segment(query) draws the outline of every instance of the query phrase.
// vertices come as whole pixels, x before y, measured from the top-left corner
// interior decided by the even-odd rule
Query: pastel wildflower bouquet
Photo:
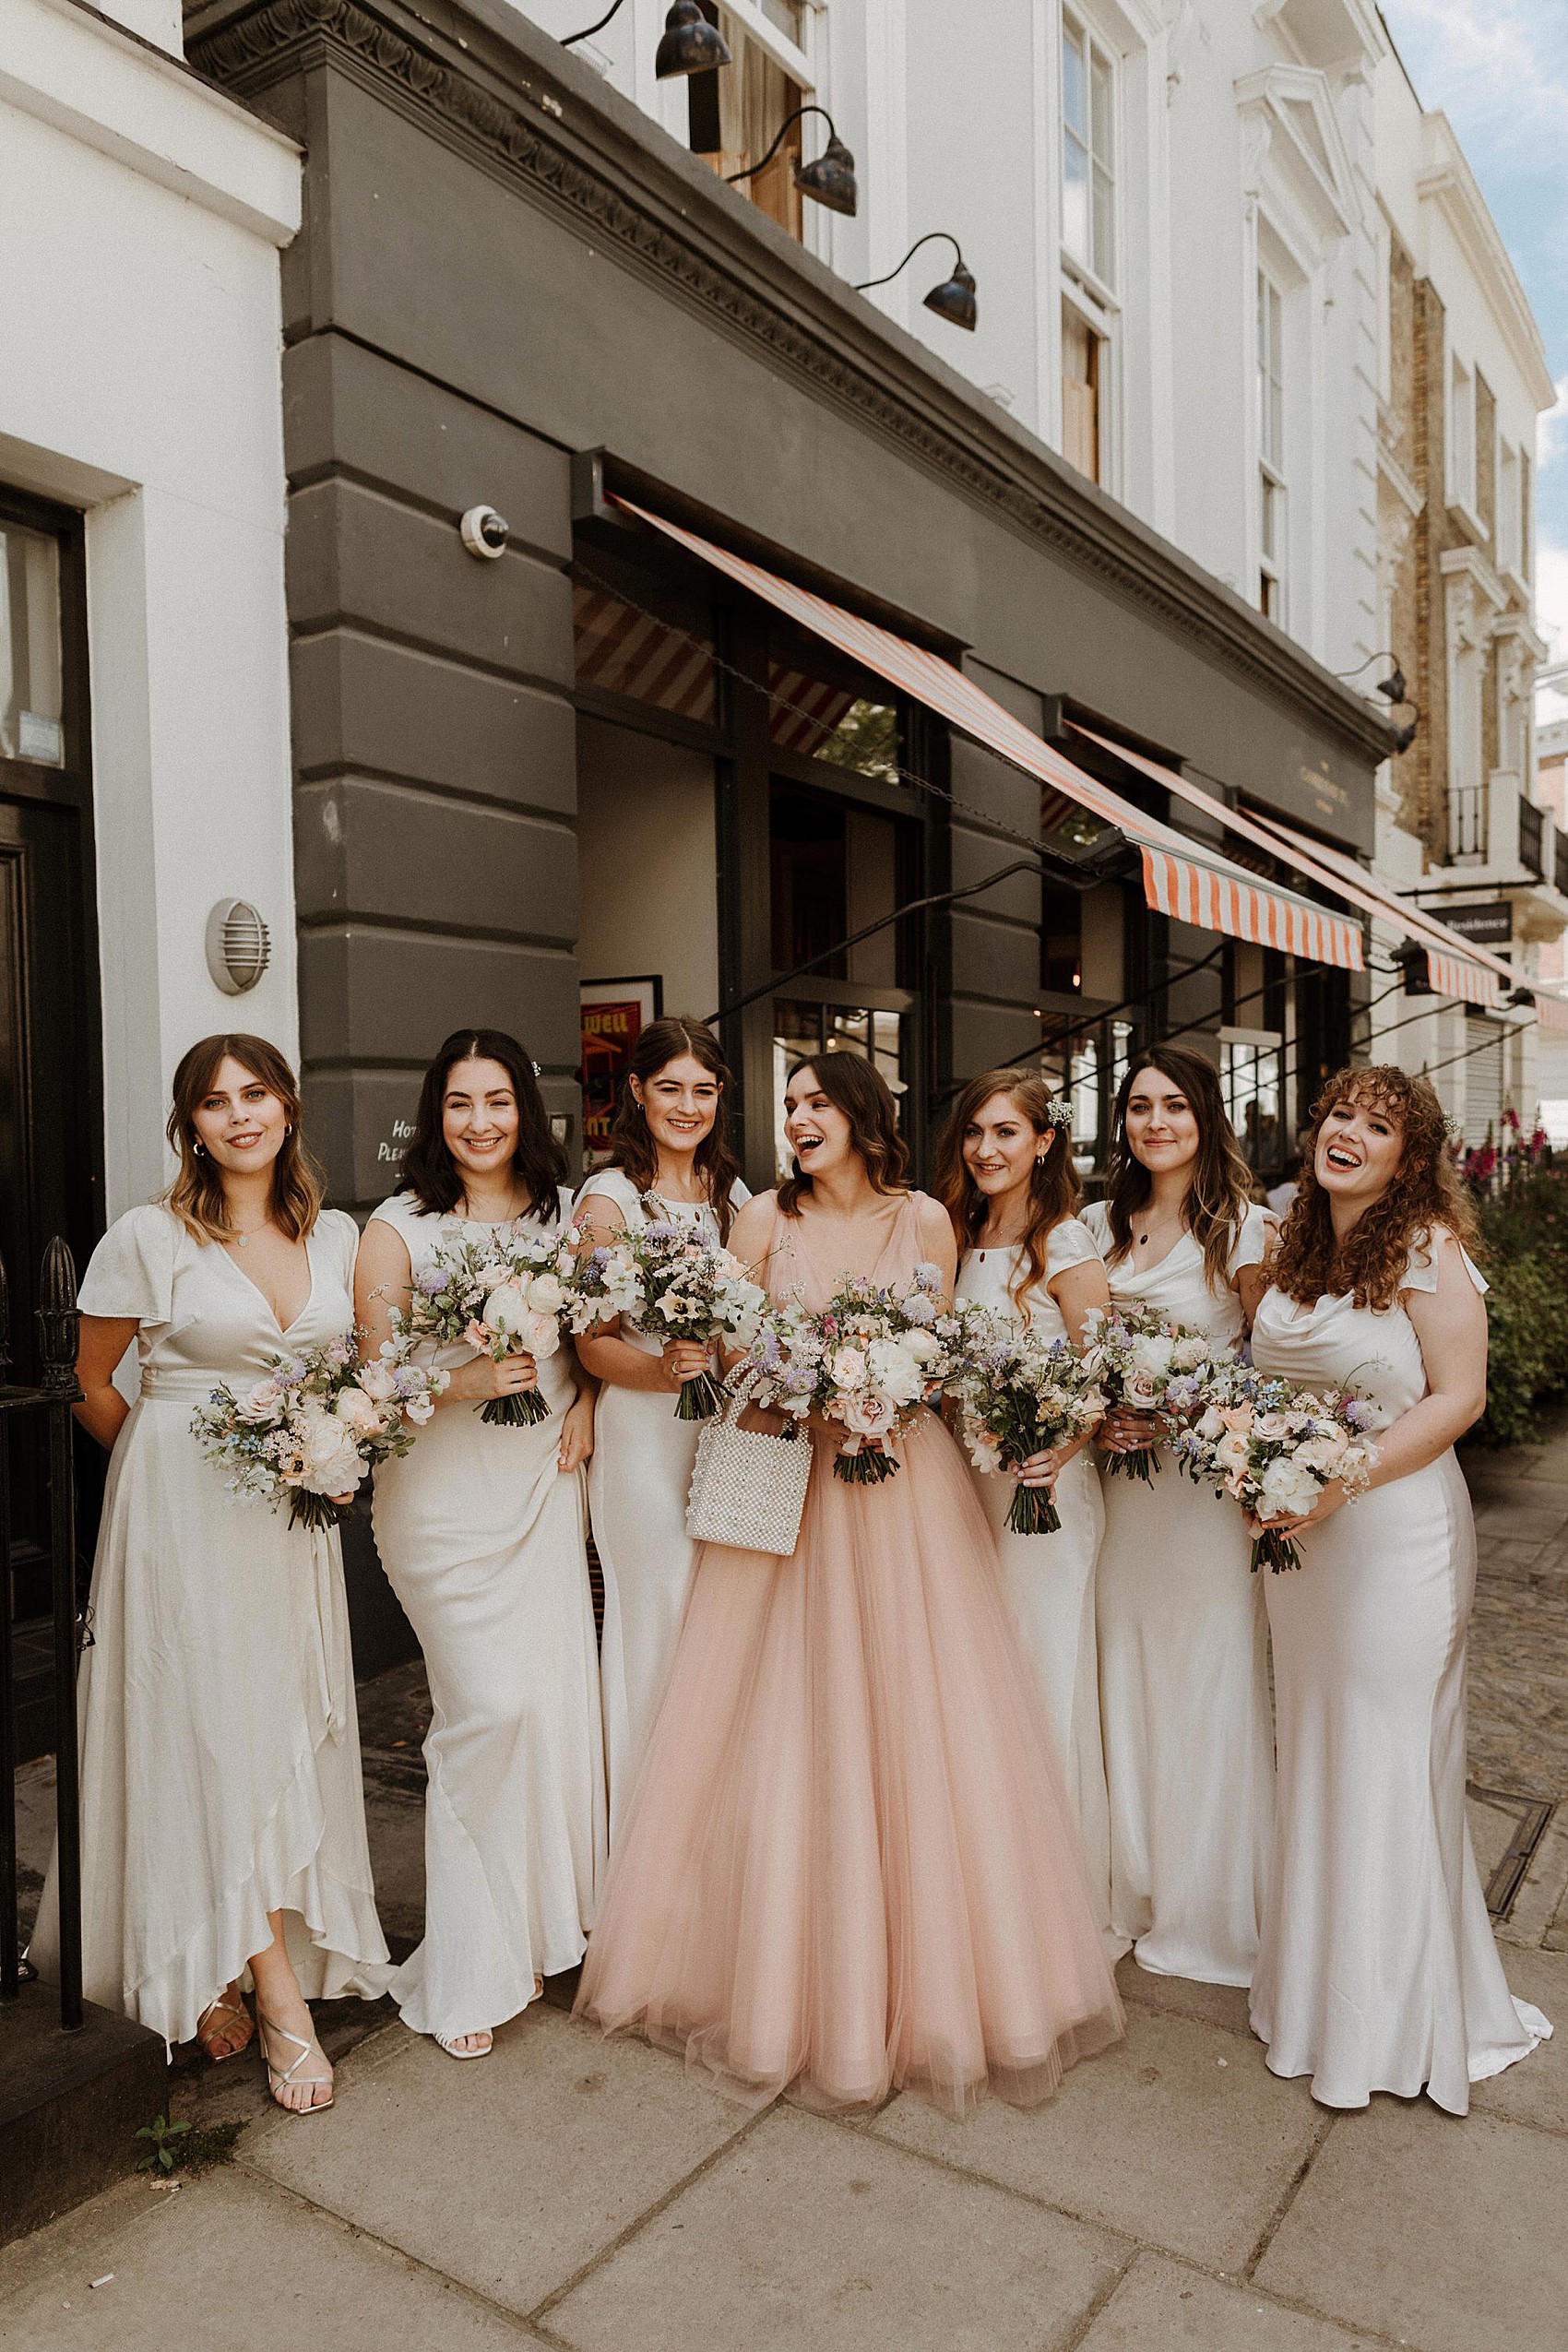
[[[849,1483],[879,1483],[898,1472],[897,1443],[917,1422],[931,1383],[944,1376],[945,1343],[938,1332],[942,1275],[936,1265],[924,1261],[915,1267],[910,1287],[899,1293],[861,1277],[848,1277],[815,1317],[810,1349],[815,1378],[806,1408],[844,1428],[833,1463],[835,1476]]]
[[[332,1498],[353,1494],[374,1464],[407,1452],[419,1427],[429,1420],[449,1375],[403,1361],[391,1342],[374,1360],[361,1364],[351,1331],[312,1348],[278,1356],[267,1375],[244,1389],[221,1383],[192,1416],[191,1429],[205,1456],[228,1471],[227,1486],[238,1502],[278,1508],[287,1500],[291,1522],[317,1531],[339,1525],[350,1506]]]
[[[1199,1406],[1207,1377],[1217,1365],[1231,1362],[1228,1350],[1218,1353],[1211,1340],[1147,1308],[1093,1310],[1087,1315],[1081,1358],[1086,1372],[1105,1395],[1107,1412],[1119,1408],[1158,1417],[1180,1427]],[[1159,1468],[1156,1442],[1123,1453],[1106,1454],[1110,1474],[1134,1476],[1149,1484]]]
[[[515,1354],[542,1361],[557,1352],[572,1304],[575,1261],[566,1233],[541,1233],[521,1219],[499,1226],[481,1242],[456,1229],[438,1242],[431,1262],[412,1276],[409,1307],[394,1311],[393,1323],[399,1356],[407,1361],[419,1343],[466,1344],[476,1353],[499,1362]],[[493,1426],[532,1426],[549,1419],[552,1408],[537,1388],[486,1399],[478,1409],[482,1421]]]
[[[732,1253],[661,1213],[656,1198],[647,1196],[648,1221],[585,1253],[574,1277],[574,1326],[585,1331],[618,1313],[658,1341],[687,1340],[708,1348],[722,1339],[745,1348],[758,1331],[768,1296]],[[677,1420],[706,1420],[719,1413],[723,1389],[710,1368],[683,1381],[674,1406]]]
[[[1095,1374],[1064,1339],[1052,1339],[976,1301],[956,1311],[959,1325],[952,1342],[953,1362],[944,1385],[958,1406],[961,1437],[973,1465],[981,1471],[1018,1471],[1030,1456],[1088,1435],[1105,1416],[1109,1397]],[[1008,1529],[1025,1535],[1055,1533],[1062,1524],[1051,1495],[1045,1488],[1016,1484],[1006,1523]]]
[[[1372,1406],[1352,1388],[1312,1392],[1235,1361],[1212,1370],[1200,1411],[1172,1440],[1172,1453],[1185,1474],[1235,1498],[1261,1529],[1253,1541],[1252,1568],[1267,1565],[1273,1574],[1300,1568],[1302,1557],[1294,1540],[1265,1524],[1270,1518],[1294,1518],[1311,1512],[1330,1482],[1338,1481],[1352,1497],[1365,1489],[1377,1460],[1377,1447],[1367,1433],[1373,1417]]]

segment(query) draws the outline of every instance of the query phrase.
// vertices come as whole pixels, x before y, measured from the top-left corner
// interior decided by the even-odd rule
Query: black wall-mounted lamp
[[[948,278],[931,290],[923,298],[923,304],[950,323],[968,331],[975,330],[978,316],[977,282],[965,263],[957,240],[950,232],[932,232],[919,239],[894,270],[876,279],[860,283],[855,291],[868,291],[885,284],[897,277],[921,247],[933,240],[949,242],[954,245],[955,265]]]
[[[785,120],[766,153],[754,165],[725,177],[732,184],[753,177],[773,160],[790,129],[807,115],[819,114],[828,125],[828,142],[822,156],[810,163],[795,163],[794,183],[802,195],[838,213],[853,217],[857,209],[858,193],[853,155],[837,136],[832,118],[824,108],[809,102],[793,111]]]
[[[696,0],[673,0],[665,20],[665,29],[656,53],[655,69],[657,78],[671,78],[709,70],[731,64],[731,53],[717,27],[707,20]],[[614,0],[605,15],[592,25],[561,40],[562,47],[575,45],[602,30],[619,11],[625,0]]]

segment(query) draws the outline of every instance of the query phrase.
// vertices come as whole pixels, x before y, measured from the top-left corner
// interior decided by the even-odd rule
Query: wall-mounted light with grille
[[[238,995],[255,987],[267,968],[271,956],[268,930],[257,909],[241,898],[225,898],[214,906],[208,917],[206,934],[206,955],[209,973],[217,987],[226,994]]]

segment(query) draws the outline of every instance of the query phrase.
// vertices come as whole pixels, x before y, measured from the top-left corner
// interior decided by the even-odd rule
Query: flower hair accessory
[[[1066,1129],[1071,1126],[1073,1114],[1070,1102],[1063,1097],[1052,1096],[1048,1102],[1046,1109],[1047,1123],[1054,1129]]]

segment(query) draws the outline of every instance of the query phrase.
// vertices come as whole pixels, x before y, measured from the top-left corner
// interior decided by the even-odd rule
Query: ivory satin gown
[[[605,1852],[606,1818],[598,1670],[587,1562],[583,1472],[561,1473],[556,1457],[575,1386],[564,1350],[539,1363],[540,1392],[552,1408],[549,1420],[522,1428],[486,1425],[477,1403],[443,1402],[405,1455],[383,1465],[375,1476],[374,1532],[384,1566],[423,1649],[434,1713],[423,1752],[427,1769],[425,1937],[391,1982],[405,2023],[417,2032],[456,2037],[498,2026],[533,1999],[534,1978],[573,1969],[592,1925]],[[494,1228],[452,1216],[426,1215],[400,1194],[374,1212],[403,1238],[415,1274],[431,1262],[444,1234],[483,1242]],[[460,1343],[433,1353],[448,1369],[473,1360]]]
[[[1274,1767],[1263,1592],[1250,1567],[1252,1541],[1238,1504],[1182,1478],[1163,1448],[1151,1483],[1101,1467],[1105,1527],[1097,1576],[1101,1714],[1111,1823],[1111,1925],[1148,1971],[1244,1987],[1255,1959],[1272,1835]],[[1209,1288],[1198,1242],[1187,1232],[1156,1266],[1136,1270],[1126,1257],[1111,1265],[1111,1235],[1103,1202],[1087,1206],[1083,1221],[1106,1260],[1113,1306],[1146,1306],[1230,1348],[1241,1342],[1244,1316],[1235,1291]],[[1263,1210],[1249,1206],[1230,1253],[1229,1275],[1263,1259],[1269,1229]]]
[[[1097,1917],[1110,1928],[1110,1817],[1100,1724],[1095,1586],[1105,1514],[1093,1448],[1084,1447],[1055,1480],[1054,1498],[1062,1526],[1051,1535],[1019,1535],[1005,1526],[1017,1484],[1011,1473],[969,1470],[995,1538],[1002,1574],[1054,1735],[1077,1825]],[[1073,1266],[1099,1259],[1094,1241],[1079,1218],[1063,1218],[1048,1234],[1046,1273],[1017,1303],[1012,1295],[1022,1250],[1017,1246],[970,1250],[963,1256],[955,1297],[978,1302],[1016,1322],[1022,1320],[1049,1342],[1067,1339],[1067,1325],[1047,1285]]]
[[[1122,2020],[1051,1739],[1000,1580],[989,1530],[953,1438],[929,1412],[902,1443],[899,1473],[874,1488],[847,1485],[832,1473],[832,1440],[812,1436],[814,1458],[798,1546],[789,1560],[716,1545],[700,1546],[670,1681],[616,1850],[577,2004],[606,2031],[634,2031],[683,2052],[689,2065],[755,2105],[785,2092],[824,2110],[872,2106],[904,2086],[958,2114],[991,2092],[1026,2105],[1051,2095],[1067,2066],[1118,2037]],[[776,1215],[768,1288],[819,1309],[836,1285],[812,1263],[802,1226]],[[914,1199],[901,1204],[874,1278],[907,1286],[918,1258]]]
[[[685,1512],[702,1423],[678,1420],[673,1392],[639,1390],[607,1383],[600,1387],[596,1412],[594,1453],[588,1467],[589,1514],[603,1577],[604,1603],[600,1668],[612,1844],[617,1836],[657,1706],[668,1676],[691,1575],[694,1549],[685,1530]],[[648,1222],[642,1198],[622,1170],[607,1168],[589,1176],[580,1190],[574,1213],[578,1219],[596,1197],[614,1203],[629,1230]],[[719,1219],[707,1204],[661,1203],[671,1222],[690,1226],[713,1245],[719,1241]],[[662,1342],[623,1319],[620,1336],[643,1352],[659,1354]],[[751,1194],[738,1181],[731,1194],[737,1210]]]
[[[1539,2012],[1509,1994],[1474,1859],[1465,1811],[1467,1639],[1478,1563],[1473,1517],[1464,1477],[1452,1448],[1431,1465],[1365,1493],[1298,1538],[1301,1569],[1263,1576],[1273,1638],[1278,1741],[1277,1836],[1251,2010],[1271,2069],[1283,2076],[1311,2075],[1313,2097],[1333,2108],[1361,2108],[1373,2091],[1428,2096],[1455,2116],[1467,2112],[1470,2085],[1524,2058],[1552,2028]],[[1259,1305],[1252,1346],[1258,1368],[1304,1384],[1351,1383],[1371,1399],[1385,1428],[1429,1392],[1420,1347],[1402,1294],[1437,1289],[1436,1255],[1425,1241],[1411,1251],[1400,1302],[1384,1313],[1357,1308],[1348,1295],[1302,1306],[1271,1288]]]
[[[237,1503],[190,1432],[191,1415],[220,1382],[242,1390],[266,1376],[277,1357],[350,1331],[357,1229],[346,1213],[323,1210],[305,1245],[313,1281],[307,1304],[286,1332],[235,1257],[217,1243],[200,1244],[167,1208],[148,1204],[120,1218],[95,1249],[79,1293],[85,1313],[137,1320],[140,1393],[113,1445],[92,1578],[93,1638],[79,1669],[84,1992],[89,2000],[128,2013],[174,2043],[191,2039],[202,2012],[271,1940],[267,1913],[282,1910],[289,1954],[306,2000],[380,1996],[390,1970],[376,1914],[365,1832],[354,1690],[339,1534],[291,1526],[287,1510]],[[50,1978],[59,1964],[55,1863],[52,1860],[30,1954]]]

